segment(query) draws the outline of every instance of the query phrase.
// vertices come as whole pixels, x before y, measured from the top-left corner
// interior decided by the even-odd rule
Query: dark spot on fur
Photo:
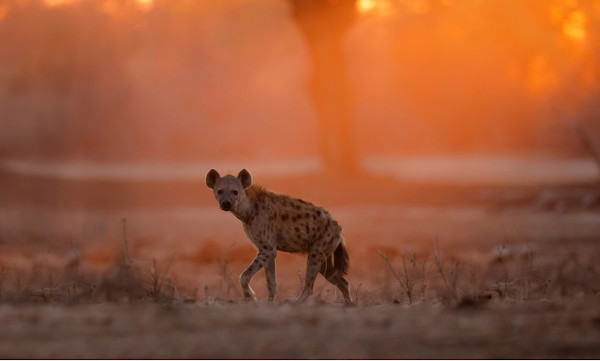
[[[308,224],[307,223],[305,227],[306,229],[306,233],[310,233],[310,228]]]
[[[295,206],[294,204],[294,208],[297,210],[300,210],[302,208],[300,206],[296,204]]]
[[[317,210],[316,214],[317,212],[317,216],[321,216],[321,211],[319,210]]]
[[[296,222],[296,217],[295,216],[291,218],[292,222]]]
[[[298,214],[297,217],[297,219],[302,219],[302,214]]]
[[[285,214],[281,215],[281,217],[282,221],[286,221],[287,220],[289,216],[286,214]]]
[[[298,227],[294,227],[294,229],[297,233],[298,232],[300,231]]]
[[[306,214],[305,212],[305,217],[308,218],[310,218],[310,214],[307,212]]]

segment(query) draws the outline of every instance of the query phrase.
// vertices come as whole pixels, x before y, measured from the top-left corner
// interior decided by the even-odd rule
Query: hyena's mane
[[[260,198],[268,192],[266,190],[262,185],[258,184],[252,184],[249,188],[245,190],[246,196],[250,202],[254,202]]]

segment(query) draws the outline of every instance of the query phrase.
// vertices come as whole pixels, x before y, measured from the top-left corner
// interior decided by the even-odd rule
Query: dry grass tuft
[[[599,295],[600,254],[592,252],[585,254],[573,252],[559,255],[543,256],[529,244],[499,244],[489,258],[463,259],[447,250],[442,250],[437,242],[428,252],[400,252],[394,249],[372,250],[382,261],[384,279],[356,278],[351,286],[357,305],[396,304],[438,304],[453,308],[465,309],[482,306],[493,300],[503,302],[517,302],[564,299]],[[48,303],[71,304],[107,302],[196,303],[200,300],[207,304],[241,302],[242,296],[237,278],[238,270],[230,261],[226,250],[221,253],[220,258],[211,257],[216,283],[178,284],[176,272],[172,271],[176,259],[174,253],[164,260],[153,256],[149,262],[138,255],[139,249],[133,255],[127,232],[127,219],[122,219],[122,240],[110,263],[105,268],[99,268],[82,258],[77,247],[71,243],[66,257],[61,258],[51,252],[31,263],[30,269],[0,263],[0,302],[17,303]],[[334,287],[324,281],[315,285],[314,302],[334,303],[340,299]],[[281,288],[279,298],[293,297],[295,291]],[[279,281],[291,284],[289,275]],[[302,284],[302,271],[297,276]],[[257,285],[260,289],[262,280],[257,280]],[[189,267],[200,267],[195,262]],[[387,256],[390,251],[395,257]]]
[[[394,277],[398,284],[397,288],[381,292],[380,298],[386,303],[403,303],[412,304],[415,300],[416,289],[419,285],[421,302],[439,303],[458,308],[469,308],[481,306],[493,299],[510,302],[578,297],[599,295],[600,291],[597,282],[600,272],[599,255],[591,255],[585,259],[573,252],[565,256],[557,262],[546,261],[543,265],[535,263],[536,254],[529,244],[511,246],[511,251],[504,245],[498,246],[489,263],[479,263],[462,260],[455,256],[445,257],[436,244],[429,256],[418,259],[414,253],[401,255],[399,265],[394,265],[388,256],[378,251],[388,270]],[[364,291],[361,295],[363,302],[375,302],[372,298],[368,301]]]

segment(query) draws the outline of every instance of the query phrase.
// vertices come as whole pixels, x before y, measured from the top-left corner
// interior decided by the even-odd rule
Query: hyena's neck
[[[249,224],[256,215],[258,211],[259,202],[263,202],[264,198],[270,193],[265,188],[258,184],[253,184],[247,189],[246,189],[239,199],[236,206],[231,211],[234,215],[244,223]]]
[[[247,224],[254,218],[254,208],[252,202],[246,196],[242,196],[238,201],[235,207],[231,211],[235,216],[243,222]]]

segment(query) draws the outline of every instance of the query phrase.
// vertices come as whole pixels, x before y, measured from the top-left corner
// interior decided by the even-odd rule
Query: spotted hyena
[[[349,265],[349,258],[342,235],[342,229],[325,209],[300,199],[269,191],[257,184],[252,184],[251,174],[243,168],[237,176],[227,175],[222,178],[216,170],[212,169],[206,174],[206,185],[212,189],[221,209],[232,213],[243,222],[243,227],[249,239],[258,249],[258,254],[250,265],[240,276],[241,285],[245,298],[254,299],[254,293],[249,284],[250,280],[261,268],[265,268],[268,291],[268,301],[273,302],[276,293],[275,260],[278,251],[308,254],[304,287],[297,302],[302,302],[311,295],[315,279],[319,272],[330,282],[340,289],[346,303],[352,303],[348,282],[344,277],[347,273]]]

